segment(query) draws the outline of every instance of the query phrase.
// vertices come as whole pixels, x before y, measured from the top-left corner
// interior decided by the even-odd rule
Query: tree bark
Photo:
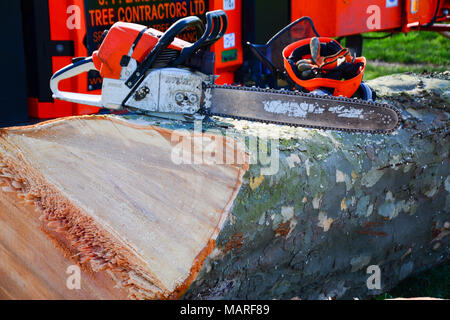
[[[259,164],[251,164],[231,215],[219,236],[215,250],[208,258],[199,275],[184,297],[188,299],[292,299],[365,298],[385,292],[408,276],[449,261],[450,212],[449,119],[450,86],[448,73],[430,76],[396,75],[379,78],[368,83],[378,92],[379,99],[393,104],[401,111],[404,121],[402,128],[390,135],[341,133],[271,126],[258,133],[279,137],[280,162],[277,174],[263,175]],[[240,134],[253,135],[261,128],[257,124],[234,122]],[[375,281],[378,266],[380,284]]]

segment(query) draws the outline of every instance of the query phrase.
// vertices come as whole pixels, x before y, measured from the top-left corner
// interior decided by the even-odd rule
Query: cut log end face
[[[176,164],[171,157],[173,150],[171,139],[172,131],[160,128],[136,126],[124,121],[101,116],[87,117],[73,117],[28,127],[3,129],[0,138],[0,180],[1,184],[0,201],[8,201],[7,193],[15,194],[24,207],[30,208],[35,207],[39,213],[32,216],[41,221],[43,228],[58,244],[68,257],[69,262],[76,263],[92,273],[101,273],[109,277],[113,285],[125,289],[129,298],[148,299],[177,298],[186,290],[199,272],[204,261],[214,247],[215,239],[223,224],[242,183],[242,177],[247,169],[247,164]],[[226,141],[223,136],[214,136],[215,141],[223,139],[222,145],[235,147],[231,152],[239,154],[236,158],[245,158],[245,152]],[[15,212],[3,212],[0,216],[15,214]],[[20,248],[9,248],[16,251],[20,256]],[[9,206],[9,211],[15,211],[14,206]],[[0,278],[0,288],[5,286]],[[40,244],[34,244],[39,251]]]

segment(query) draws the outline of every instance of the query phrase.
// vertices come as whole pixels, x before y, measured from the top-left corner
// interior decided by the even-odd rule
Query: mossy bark
[[[239,122],[233,122],[237,136],[255,135],[257,131],[272,135],[279,134],[279,170],[273,175],[262,175],[260,163],[252,164],[244,177],[244,183],[236,200],[231,215],[218,237],[216,248],[206,261],[199,275],[183,298],[190,299],[280,299],[363,298],[386,291],[407,276],[447,261],[449,257],[450,209],[449,122],[449,83],[448,74],[437,77],[408,75],[384,77],[369,84],[378,91],[380,100],[385,100],[399,108],[405,121],[401,129],[390,135],[347,133],[288,128]],[[366,282],[372,274],[367,268],[376,264],[380,269],[381,289],[369,289]]]

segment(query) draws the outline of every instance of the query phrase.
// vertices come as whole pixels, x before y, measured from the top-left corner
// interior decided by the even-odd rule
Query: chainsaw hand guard
[[[180,55],[170,66],[175,67],[183,62],[194,52],[201,47],[208,46],[220,39],[225,34],[227,27],[227,17],[223,9],[206,13],[207,21],[207,26],[206,30],[201,20],[195,16],[186,17],[178,21],[169,28],[159,40],[157,44],[148,56],[126,82],[126,85],[132,89],[152,66],[159,54],[171,44],[177,36],[189,27],[195,27],[197,30],[198,41],[192,45],[184,48],[183,49]]]
[[[179,20],[175,23],[164,33],[150,53],[129,78],[126,82],[126,85],[130,88],[134,87],[139,80],[142,79],[146,72],[151,68],[153,64],[156,60],[161,52],[165,49],[169,47],[178,35],[189,27],[195,27],[198,36],[204,33],[205,28],[202,21],[198,17],[194,16],[190,16]]]
[[[227,29],[228,24],[228,20],[226,15],[224,11],[220,10],[207,12],[206,17],[207,21],[206,30],[202,36],[195,43],[190,46],[183,48],[180,55],[170,66],[175,67],[184,63],[186,59],[187,59],[200,48],[207,47],[213,44],[221,38],[222,38],[225,33]]]

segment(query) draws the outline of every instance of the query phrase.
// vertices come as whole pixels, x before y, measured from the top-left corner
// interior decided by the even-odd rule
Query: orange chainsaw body
[[[122,57],[129,54],[130,50],[141,32],[145,30],[142,36],[137,43],[132,53],[131,57],[141,63],[158,42],[159,38],[163,33],[157,30],[143,26],[138,24],[122,22],[118,22],[109,30],[99,49],[93,53],[92,57],[95,66],[103,78],[118,79],[120,78],[122,67],[120,64]],[[191,44],[178,38],[176,38],[168,48],[181,51],[185,47]]]

